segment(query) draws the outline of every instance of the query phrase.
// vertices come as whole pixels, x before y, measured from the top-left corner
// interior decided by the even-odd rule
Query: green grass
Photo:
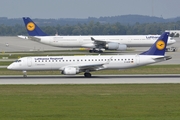
[[[135,68],[120,70],[108,70],[96,71],[92,72],[92,75],[98,75],[100,74],[107,75],[130,74],[180,74],[180,66],[179,64],[175,65],[177,64],[173,65],[152,65],[139,67]],[[60,75],[60,71],[28,71],[27,74],[30,75]],[[14,71],[8,70],[5,68],[1,68],[0,71],[0,75],[22,75],[22,71]],[[81,74],[83,74],[82,72]]]
[[[3,120],[68,120],[180,120],[180,95],[179,93],[180,89],[180,84],[153,84],[135,85],[130,85],[1,85],[0,88],[0,119]]]
[[[10,65],[13,61],[0,61],[0,66],[6,66]]]

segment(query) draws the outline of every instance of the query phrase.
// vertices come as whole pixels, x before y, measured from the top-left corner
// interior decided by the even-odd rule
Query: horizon
[[[38,18],[34,17],[36,18],[31,17],[29,18],[36,19],[82,19],[95,18],[100,19],[98,18],[105,17],[115,17],[128,16],[139,16],[150,17],[154,18],[152,17],[157,18],[168,19],[172,19],[180,17],[180,16],[178,16],[170,18],[166,18],[154,16],[143,15],[137,14],[128,14],[126,15],[121,15],[107,16],[93,17],[89,16],[91,17],[83,18]],[[4,16],[0,16],[0,20],[1,18],[12,19],[22,19],[24,17],[28,17],[30,16],[25,16],[14,18],[12,18]]]

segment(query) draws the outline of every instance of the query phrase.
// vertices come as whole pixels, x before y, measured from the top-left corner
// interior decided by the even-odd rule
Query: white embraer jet
[[[90,48],[89,52],[102,52],[105,50],[126,50],[128,46],[129,47],[149,47],[158,39],[160,35],[99,35],[93,36],[95,35],[83,36],[49,36],[45,33],[28,17],[24,17],[23,19],[27,30],[29,35],[30,36],[25,36],[19,35],[18,37],[25,39],[29,39],[45,44],[58,47],[80,48],[82,47],[86,48]],[[170,37],[169,36],[167,45],[170,45],[175,43],[176,41],[172,38]]]
[[[83,72],[85,77],[91,77],[91,71],[94,71],[108,69],[123,69],[136,67],[164,61],[171,59],[171,57],[169,56],[164,56],[167,43],[167,41],[169,33],[165,31],[159,38],[151,47],[149,50],[142,53],[138,55],[108,55],[88,56],[45,56],[39,57],[41,56],[33,57],[24,57],[19,59],[8,66],[7,69],[14,70],[18,70],[23,71],[24,75],[24,77],[27,77],[26,72],[26,71],[37,70],[57,70],[61,71],[62,74],[69,75],[74,75]]]

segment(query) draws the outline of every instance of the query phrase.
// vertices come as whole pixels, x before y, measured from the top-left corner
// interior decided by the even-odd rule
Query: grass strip
[[[64,120],[120,120],[118,119],[125,120],[180,120],[180,93],[179,95],[180,88],[180,84],[146,84],[142,85],[138,84],[134,85],[125,85],[120,85],[0,85],[0,119],[5,120],[55,120],[59,119]]]

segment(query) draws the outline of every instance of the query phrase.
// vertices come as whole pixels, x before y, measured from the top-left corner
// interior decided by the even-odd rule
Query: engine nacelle
[[[114,50],[121,50],[119,51],[126,50],[127,49],[127,45],[123,44],[115,43],[107,43],[105,47],[107,48],[105,49]]]
[[[64,69],[61,73],[65,75],[74,75],[78,73],[80,71],[73,67],[67,67],[65,68]]]

